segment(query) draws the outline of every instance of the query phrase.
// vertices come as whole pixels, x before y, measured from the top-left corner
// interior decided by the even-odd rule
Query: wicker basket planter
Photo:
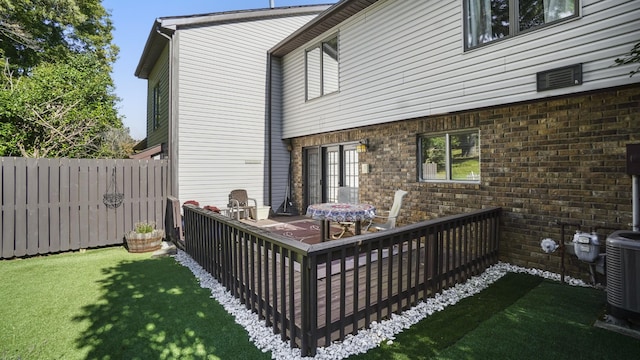
[[[140,253],[154,251],[160,249],[162,245],[162,241],[165,234],[163,230],[155,229],[151,232],[145,233],[140,233],[133,230],[124,235],[125,237],[128,251],[132,253]]]

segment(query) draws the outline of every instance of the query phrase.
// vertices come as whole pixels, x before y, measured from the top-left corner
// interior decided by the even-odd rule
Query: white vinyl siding
[[[631,67],[612,67],[615,58],[627,53],[640,38],[640,2],[616,0],[606,1],[582,0],[579,17],[540,28],[468,51],[464,51],[463,6],[460,1],[381,1],[287,55],[283,59],[283,127],[285,137],[294,137],[445,113],[475,109],[484,107],[629,84],[638,80],[627,75]],[[340,36],[340,92],[305,103],[304,74],[304,50],[327,35],[338,32]],[[584,83],[580,86],[536,92],[536,72],[582,63]]]
[[[261,205],[268,201],[268,173],[265,83],[267,79],[267,50],[313,18],[313,15],[285,18],[261,20],[181,29],[176,34],[178,65],[176,84],[179,94],[177,102],[179,129],[178,139],[180,160],[178,169],[181,200],[198,200],[201,206],[210,205],[226,207],[229,192],[234,189],[242,188]],[[278,134],[278,139],[274,146],[283,148],[274,154],[274,203],[270,205],[275,211],[284,197],[289,157]]]

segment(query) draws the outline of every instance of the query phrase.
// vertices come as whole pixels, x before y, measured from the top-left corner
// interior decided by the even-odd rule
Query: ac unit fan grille
[[[612,305],[620,307],[624,305],[623,301],[624,297],[623,292],[623,279],[621,257],[621,248],[613,246],[607,246],[606,251],[607,294],[607,302]]]

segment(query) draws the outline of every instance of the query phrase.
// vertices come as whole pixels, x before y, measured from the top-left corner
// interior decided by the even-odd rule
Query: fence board
[[[75,250],[80,248],[80,229],[79,225],[80,221],[80,207],[81,205],[79,200],[80,172],[80,165],[78,159],[70,159],[69,180],[70,184],[69,193],[69,222],[70,226],[69,239],[70,249]]]
[[[132,206],[132,200],[134,197],[132,185],[132,169],[128,167],[123,167],[123,175],[124,173],[123,182],[123,191],[125,195],[125,199],[123,202],[123,207],[124,215],[122,219],[123,221],[123,232],[127,230],[124,229],[133,229],[134,222],[129,220],[133,217]]]
[[[60,163],[53,158],[49,163],[49,188],[48,197],[49,219],[49,252],[56,252],[60,251],[60,204]]]
[[[27,244],[26,203],[27,205],[26,184],[26,159],[16,159],[15,164],[15,180],[14,185],[15,197],[13,206],[15,210],[14,216],[15,242],[15,256],[22,256],[26,255]]]
[[[33,189],[37,189],[36,195],[38,204],[37,209],[37,223],[33,227],[37,227],[38,249],[38,254],[45,254],[49,252],[50,247],[49,234],[49,219],[49,174],[50,164],[47,158],[46,163],[44,162],[34,164],[37,172],[37,183],[33,185]]]
[[[79,205],[79,219],[80,223],[79,232],[79,244],[80,248],[90,248],[89,237],[89,204],[88,202],[90,183],[88,164],[86,160],[80,158],[79,163],[78,193]]]
[[[111,176],[111,172],[105,160],[98,160],[97,169],[99,176],[97,176],[96,189],[95,187],[96,192],[95,209],[99,210],[101,205],[104,204],[104,200],[103,196],[108,190],[108,180]],[[96,214],[97,220],[96,218],[97,225],[94,226],[95,231],[92,231],[94,237],[96,237],[96,241],[101,244],[110,243],[107,231],[107,219],[109,211],[97,211]]]
[[[125,232],[132,229],[134,223],[145,220],[155,221],[159,229],[163,227],[164,209],[167,195],[165,187],[167,173],[167,160],[89,159],[31,159],[2,157],[0,173],[2,200],[0,216],[0,258],[9,258],[103,246],[123,243]],[[117,191],[124,194],[124,201],[119,207],[109,208],[104,203],[104,194],[109,193],[114,169]]]
[[[15,161],[11,158],[3,158],[2,161],[2,240],[2,258],[8,258],[13,257],[17,248],[15,242],[14,236],[15,226],[15,196],[16,194],[14,189],[15,185]]]
[[[140,172],[141,174],[140,167],[136,169],[132,169],[131,186],[132,201],[131,204],[131,210],[134,217],[140,218],[140,197],[141,199],[140,189],[139,185],[141,180],[140,177]],[[145,221],[148,219],[141,219]]]
[[[27,206],[26,211],[27,215],[26,219],[27,239],[27,255],[34,255],[38,254],[38,195],[37,190],[38,168],[37,159],[27,159],[26,189],[27,201]]]
[[[113,224],[116,225],[111,227],[110,235],[115,239],[118,238],[122,239],[124,232],[124,204],[125,200],[123,198],[123,203],[119,206],[109,212],[110,215],[113,216]],[[121,161],[116,161],[113,166],[113,168],[115,171],[115,182],[114,186],[118,188],[113,191],[119,192],[124,194],[123,186],[124,172],[124,163]]]
[[[70,207],[71,209],[70,198],[71,189],[70,178],[71,165],[69,159],[60,159],[60,214],[60,232],[61,242],[60,251],[67,251],[71,249],[70,234],[71,228]]]
[[[99,199],[98,188],[98,177],[101,175],[99,166],[94,162],[89,164],[89,161],[85,161],[87,164],[87,174],[88,178],[87,185],[87,205],[86,214],[88,218],[87,222],[86,237],[83,234],[83,237],[87,242],[86,248],[93,248],[98,246],[99,242],[98,224],[99,220],[97,209]]]

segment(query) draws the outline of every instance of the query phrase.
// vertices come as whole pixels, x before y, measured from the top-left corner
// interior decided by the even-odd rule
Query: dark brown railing
[[[379,322],[416,305],[420,301],[483,271],[490,265],[497,262],[500,208],[493,208],[421,222],[382,232],[370,233],[313,245],[302,243],[191,205],[186,205],[184,209],[185,243],[187,253],[251,310],[293,347],[300,347],[303,356],[313,356],[318,346],[328,346],[331,342],[343,340],[347,334],[369,327],[373,321]]]

